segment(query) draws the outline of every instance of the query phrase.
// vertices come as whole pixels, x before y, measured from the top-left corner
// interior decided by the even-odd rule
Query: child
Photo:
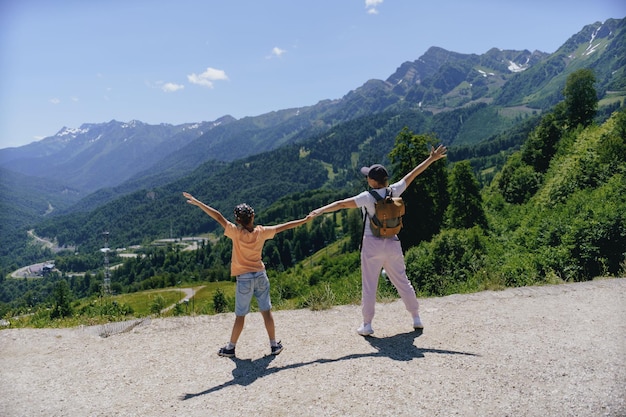
[[[374,333],[371,323],[374,317],[377,287],[381,269],[385,270],[387,276],[398,292],[407,310],[413,317],[413,329],[418,330],[424,329],[419,314],[419,305],[415,291],[407,276],[401,244],[397,236],[390,238],[375,237],[369,227],[365,227],[362,242],[361,258],[362,286],[362,301],[361,305],[363,320],[362,325],[357,329],[357,333],[363,336],[368,336]],[[437,149],[431,147],[430,154],[428,158],[414,168],[399,181],[389,186],[389,174],[384,166],[377,164],[361,169],[362,174],[366,176],[369,186],[383,198],[387,188],[391,188],[393,196],[399,197],[413,181],[418,176],[434,162],[446,156],[447,148],[441,144]],[[365,210],[368,215],[366,221],[369,225],[371,215],[375,212],[375,204],[376,200],[367,190],[358,195],[331,203],[318,209],[313,210],[310,214],[315,216],[347,208],[360,208]]]
[[[228,357],[235,357],[235,346],[244,326],[245,316],[249,312],[252,295],[256,297],[270,341],[271,355],[278,355],[283,349],[281,342],[276,342],[274,321],[271,313],[270,288],[269,280],[262,259],[262,250],[265,241],[273,238],[275,234],[301,225],[312,219],[311,214],[305,218],[273,226],[254,226],[254,209],[246,204],[240,204],[235,207],[234,214],[238,226],[229,221],[217,210],[201,202],[187,192],[182,192],[188,203],[197,206],[214,219],[224,228],[224,235],[232,240],[233,244],[231,263],[231,275],[235,276],[237,281],[235,319],[229,343],[218,351],[218,355]]]

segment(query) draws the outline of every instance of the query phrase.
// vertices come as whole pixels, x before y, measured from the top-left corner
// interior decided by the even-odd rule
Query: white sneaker
[[[365,336],[373,334],[374,332],[370,323],[365,324],[364,322],[357,330],[357,333],[360,335]]]
[[[414,329],[423,329],[424,327],[419,316],[416,316],[413,320],[413,325]]]

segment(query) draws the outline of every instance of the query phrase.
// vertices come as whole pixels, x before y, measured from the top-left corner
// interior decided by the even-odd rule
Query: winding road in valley
[[[162,310],[161,309],[161,314],[165,313],[170,310],[172,309],[178,304],[184,303],[186,301],[188,302],[194,297],[198,290],[199,290],[205,287],[203,286],[198,286],[200,287],[192,288],[179,288],[177,289],[185,294],[185,297],[180,299],[178,302],[173,304]],[[170,288],[168,289],[161,290],[164,291],[171,291],[172,289]]]

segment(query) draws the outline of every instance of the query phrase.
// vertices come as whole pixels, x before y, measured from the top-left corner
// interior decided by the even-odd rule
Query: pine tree
[[[463,161],[454,165],[451,174],[449,191],[450,203],[446,212],[446,220],[449,227],[454,228],[463,229],[470,228],[477,225],[484,229],[487,228],[487,219],[483,207],[479,184],[471,168],[469,161]]]
[[[440,231],[448,201],[446,168],[444,163],[437,163],[432,165],[425,171],[417,177],[402,195],[406,205],[406,213],[403,219],[403,228],[400,235],[404,251],[424,240],[429,240]],[[400,179],[429,156],[430,145],[435,145],[440,142],[436,137],[429,135],[416,135],[405,128],[397,135],[394,147],[389,155],[392,162],[392,182]]]
[[[531,132],[522,148],[522,161],[527,164],[533,167],[537,172],[544,173],[548,170],[550,162],[556,151],[563,132],[562,128],[563,124],[564,102],[557,104],[554,111],[547,114],[542,118],[539,125],[535,130]]]
[[[71,291],[68,284],[65,280],[61,280],[54,285],[53,296],[53,307],[50,313],[50,316],[52,319],[57,318],[69,317],[72,315],[71,300],[72,296]]]
[[[579,124],[585,127],[591,124],[596,113],[598,102],[597,94],[594,85],[596,80],[593,71],[589,69],[580,69],[570,74],[567,79],[563,93],[565,98],[566,114],[570,128],[576,128]]]

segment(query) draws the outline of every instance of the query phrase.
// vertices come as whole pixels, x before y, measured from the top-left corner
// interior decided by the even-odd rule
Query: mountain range
[[[362,161],[384,158],[393,145],[393,136],[406,125],[416,133],[431,132],[451,148],[451,160],[455,149],[497,141],[499,133],[516,128],[559,102],[568,75],[582,67],[594,70],[601,109],[622,105],[626,94],[626,19],[610,19],[588,25],[571,37],[554,53],[492,49],[481,55],[457,53],[433,46],[415,61],[402,63],[386,80],[371,80],[337,100],[324,100],[310,106],[279,110],[257,116],[238,119],[226,115],[216,120],[174,126],[169,124],[149,125],[139,121],[84,124],[78,128],[64,127],[54,135],[22,147],[0,149],[0,208],[3,212],[0,225],[2,231],[33,224],[56,213],[85,213],[136,192],[146,195],[160,187],[176,190],[194,181],[184,179],[200,173],[227,183],[241,162],[249,164],[251,158],[279,158],[269,153],[283,148],[285,153],[306,148],[322,171],[332,175],[294,187],[291,191],[306,191],[331,180],[338,182],[354,161],[354,154]],[[296,185],[299,181],[286,174],[282,181]],[[375,130],[365,131],[370,122]],[[291,192],[286,189],[278,198]]]

